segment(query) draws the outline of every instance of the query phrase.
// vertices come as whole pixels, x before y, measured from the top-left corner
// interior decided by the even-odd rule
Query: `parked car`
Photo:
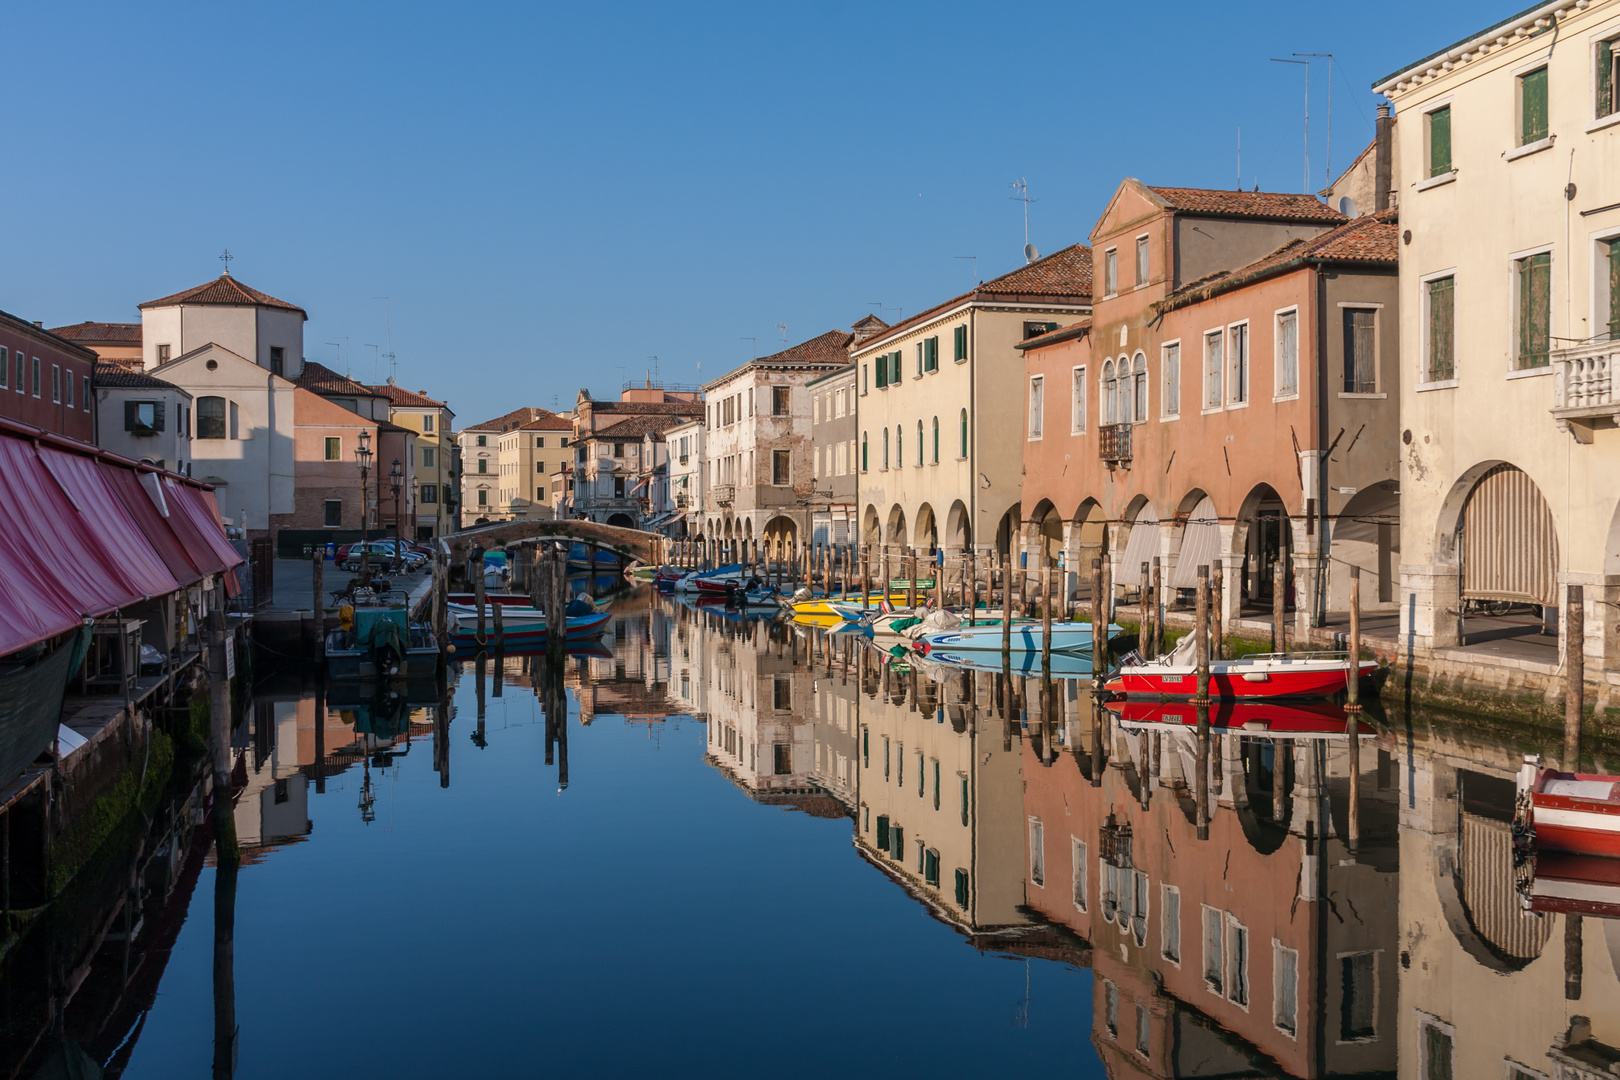
[[[375,568],[381,568],[392,563],[396,552],[393,542],[373,541],[368,544],[352,544],[338,564],[342,569],[353,571],[359,569],[364,554],[369,551],[371,563]],[[406,548],[399,553],[407,572],[413,572],[422,567],[427,561],[426,557],[416,551]]]

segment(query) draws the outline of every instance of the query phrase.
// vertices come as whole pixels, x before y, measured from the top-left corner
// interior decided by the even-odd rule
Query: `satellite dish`
[[[1037,260],[1039,256],[1037,249],[1032,243],[1027,243],[1024,247],[1024,255],[1026,259],[1026,263],[1031,263]]]
[[[1352,198],[1348,196],[1344,196],[1339,199],[1338,209],[1340,213],[1347,217],[1354,218],[1360,216],[1356,204]]]

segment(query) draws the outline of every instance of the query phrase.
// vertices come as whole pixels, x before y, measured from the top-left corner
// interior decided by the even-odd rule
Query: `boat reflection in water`
[[[209,870],[206,818],[198,791],[160,810],[146,840],[109,858],[13,938],[0,971],[0,1076],[217,1074],[486,1073],[545,1059],[563,1073],[668,1065],[723,1074],[758,1071],[758,1045],[715,1041],[680,1059],[685,1032],[717,1012],[748,1032],[793,1022],[829,1037],[801,1040],[806,1071],[892,1060],[894,1031],[915,1031],[918,1071],[980,1073],[1011,1066],[1123,1077],[1602,1077],[1620,1052],[1620,861],[1548,855],[1515,867],[1513,778],[1526,751],[1558,752],[1521,731],[1512,746],[1469,720],[1370,711],[1354,722],[1334,703],[1219,703],[1202,716],[1189,702],[1097,702],[1089,679],[895,660],[859,639],[694,606],[644,590],[615,599],[601,643],[574,648],[560,673],[529,654],[461,656],[442,680],[312,685],[295,677],[263,680],[248,698],[235,735],[235,822],[244,852],[240,877]],[[363,935],[315,980],[283,955],[307,938],[324,961],[349,938],[330,935],[325,895],[411,897],[424,963],[404,944],[379,951]],[[296,992],[318,1012],[370,993],[381,1008],[438,993],[446,1026],[412,1025],[358,1051],[341,1034],[266,1020]],[[589,1019],[604,995],[672,983],[688,987],[630,1029]],[[468,1042],[451,1033],[485,1018],[456,1011],[465,996],[511,1037]],[[841,973],[837,994],[823,978],[781,979],[785,970]],[[213,1027],[187,1014],[212,993]],[[190,900],[199,885],[213,895],[214,918]],[[279,905],[266,926],[265,896],[309,898]],[[716,927],[746,947],[715,948]]]

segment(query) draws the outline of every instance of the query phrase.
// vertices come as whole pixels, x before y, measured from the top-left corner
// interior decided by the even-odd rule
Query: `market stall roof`
[[[180,586],[189,586],[206,576],[198,561],[194,559],[172,523],[179,510],[158,501],[163,497],[156,474],[147,474],[147,481],[132,470],[103,461],[97,463],[106,482],[116,494]]]

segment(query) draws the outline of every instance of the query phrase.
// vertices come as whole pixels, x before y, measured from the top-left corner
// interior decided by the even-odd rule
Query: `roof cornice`
[[[1427,56],[1374,82],[1372,91],[1388,96],[1412,89],[1421,83],[1448,73],[1460,64],[1467,63],[1532,36],[1538,31],[1551,27],[1558,17],[1568,12],[1583,11],[1594,5],[1594,0],[1553,0],[1534,6],[1509,17],[1455,44]]]

